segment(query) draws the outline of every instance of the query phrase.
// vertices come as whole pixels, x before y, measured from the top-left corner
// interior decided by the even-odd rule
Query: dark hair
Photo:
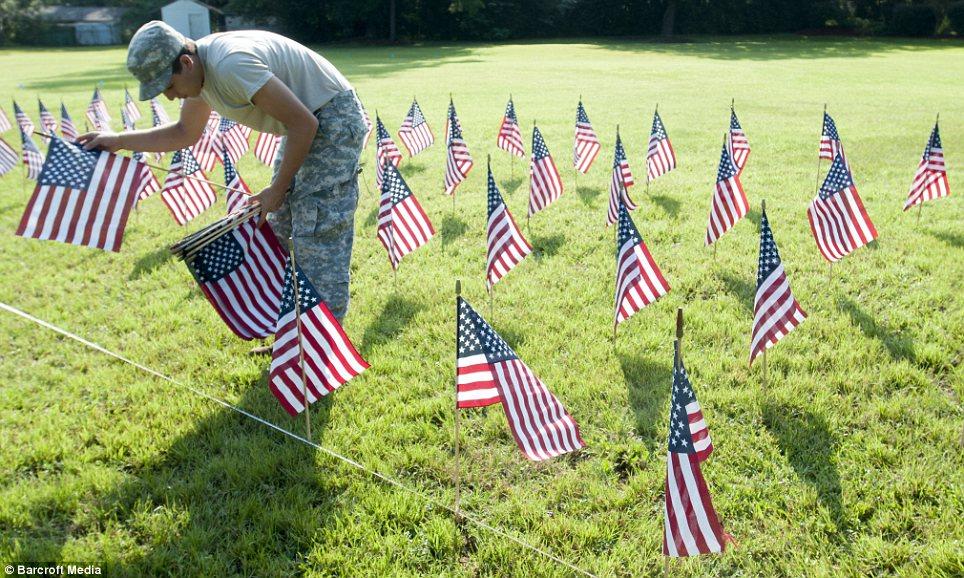
[[[172,70],[173,74],[180,74],[182,71],[182,65],[179,58],[184,55],[195,56],[196,54],[196,45],[189,43],[184,45],[172,63]]]

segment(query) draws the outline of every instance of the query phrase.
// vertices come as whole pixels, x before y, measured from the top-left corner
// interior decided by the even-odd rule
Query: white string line
[[[172,378],[105,348],[99,345],[0,301],[0,308],[76,341],[86,346],[137,368],[158,378],[180,387],[251,419],[289,437],[312,447],[336,459],[344,462],[388,484],[422,499],[467,521],[483,529],[505,538],[529,550],[587,577],[598,578],[593,574],[558,557],[547,551],[534,546],[499,529],[473,516],[461,511],[457,512],[450,506],[430,496],[411,488],[396,480],[369,468],[358,462],[268,421],[226,401],[222,400],[195,388],[179,382]]]

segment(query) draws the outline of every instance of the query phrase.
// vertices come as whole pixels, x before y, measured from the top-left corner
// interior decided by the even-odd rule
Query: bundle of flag
[[[133,123],[138,121],[142,116],[134,100],[126,88],[125,89],[125,100],[123,108],[127,115],[129,120]]]
[[[31,180],[37,180],[41,173],[41,170],[44,163],[44,157],[40,150],[35,143],[29,133],[21,131],[22,147],[22,162],[27,168],[27,178]]]
[[[575,128],[575,134],[573,156],[573,160],[574,168],[581,173],[585,174],[587,172],[600,151],[601,145],[593,129],[582,102],[580,98],[577,109]]]
[[[436,232],[424,211],[397,169],[392,163],[386,163],[383,168],[383,178],[378,215],[378,237],[388,252],[392,268],[396,270],[402,257],[425,244]]]
[[[520,129],[513,102],[510,95],[500,127],[497,139],[497,147],[506,151],[520,158],[525,158],[524,146]]]
[[[654,115],[650,139],[648,146],[647,158],[648,180],[653,180],[675,168],[677,163],[675,153],[663,124],[657,110]]]
[[[627,188],[635,183],[617,128],[617,135],[614,153],[614,158],[610,184],[609,206],[607,216],[607,226],[614,224],[619,220],[619,207],[622,203],[630,212],[637,208],[628,194]]]
[[[560,175],[538,127],[533,126],[533,131],[531,161],[530,166],[530,196],[528,213],[530,217],[543,209],[560,197],[563,192],[563,186]]]
[[[6,132],[12,128],[9,118],[1,105],[0,107],[0,133]]]
[[[906,201],[903,210],[907,210],[911,207],[930,200],[948,196],[950,192],[943,151],[940,137],[938,124],[936,123],[925,147]]]
[[[111,117],[109,116],[106,104],[101,95],[98,88],[95,88],[92,98],[86,110],[87,117],[94,129],[100,131],[110,129],[109,124]]]
[[[255,144],[255,149],[254,153],[257,159],[267,166],[273,166],[275,162],[276,157],[281,141],[281,136],[275,135],[268,133],[259,133],[258,137]]]
[[[447,118],[446,132],[447,136],[447,156],[444,182],[446,195],[454,195],[455,189],[467,176],[474,164],[462,134],[462,130],[454,106],[454,102],[450,100]]]
[[[738,170],[742,172],[751,150],[746,136],[740,124],[733,108],[731,106],[731,114],[729,132],[729,148],[732,159]]]
[[[747,199],[740,180],[739,170],[733,162],[728,150],[726,137],[724,137],[714,194],[712,200],[705,241],[707,247],[717,240],[747,214],[749,208]]]
[[[216,194],[189,148],[182,149],[175,152],[172,158],[170,168],[161,193],[161,197],[177,223],[183,225],[192,220],[205,210],[213,205],[216,199]]]
[[[15,114],[15,118],[20,128],[21,132],[31,136],[34,131],[35,126],[26,114],[20,107],[14,99],[13,104]]]
[[[286,411],[293,417],[304,410],[307,403],[314,403],[369,367],[367,363],[357,351],[339,323],[299,266],[294,276],[290,260],[285,270],[283,290],[277,321],[269,375],[269,387]]]
[[[16,152],[7,142],[0,138],[0,176],[5,175],[18,165],[19,157]]]
[[[390,163],[397,167],[401,164],[402,155],[382,122],[376,113],[376,134],[377,138],[375,151],[376,169],[376,186],[381,189],[384,170],[384,164]]]
[[[223,153],[227,155],[233,163],[237,163],[242,156],[249,150],[249,143],[250,129],[232,120],[220,116],[218,124],[218,138],[222,151],[215,151],[219,154]]]
[[[61,105],[61,116],[60,127],[61,133],[64,139],[70,141],[75,141],[79,134],[63,102]]]
[[[236,168],[229,155],[225,151],[223,159],[225,184],[227,188],[226,197],[227,211],[229,214],[234,212],[247,204],[251,195],[251,191],[241,177]]]
[[[521,233],[506,205],[498,189],[489,165],[488,172],[488,200],[487,255],[486,281],[489,288],[493,286],[527,255],[531,252],[532,248]]]
[[[434,136],[416,100],[414,100],[398,132],[399,137],[408,150],[410,157],[416,155],[434,143]]]
[[[824,113],[818,159],[827,159],[833,161],[839,154],[846,165],[846,159],[841,141],[834,121],[826,111]]]
[[[42,132],[44,133],[43,139],[46,143],[48,139],[46,135],[54,135],[57,127],[57,123],[56,119],[45,106],[38,97],[39,118]]]
[[[844,161],[841,152],[835,157],[827,176],[818,193],[808,207],[807,214],[813,235],[821,253],[831,263],[838,261],[858,248],[865,245],[877,237],[877,232],[865,209],[857,191],[849,168]]]
[[[128,216],[138,190],[143,186],[143,164],[105,151],[85,151],[79,146],[54,137],[51,141],[48,157],[39,176],[38,182],[17,230],[17,236],[50,240],[119,252]]]
[[[755,357],[775,344],[804,320],[807,315],[802,309],[792,293],[768,220],[764,206],[761,218],[760,233],[760,249],[758,265],[757,288],[754,303],[754,319],[751,333],[750,356],[751,365]]]
[[[531,461],[540,461],[580,449],[585,446],[576,423],[559,401],[483,318],[463,298],[457,297],[457,371],[456,382],[457,410],[501,403],[511,431],[520,450]]]
[[[732,539],[724,531],[713,505],[709,490],[701,472],[700,463],[707,459],[713,449],[707,426],[693,388],[688,379],[677,341],[675,348],[667,459],[667,474],[665,484],[665,506],[663,556],[680,557],[722,552],[725,548],[725,543]]]
[[[616,247],[616,279],[614,327],[627,319],[636,312],[668,293],[671,288],[668,284],[641,237],[624,204],[619,202],[619,220]]]

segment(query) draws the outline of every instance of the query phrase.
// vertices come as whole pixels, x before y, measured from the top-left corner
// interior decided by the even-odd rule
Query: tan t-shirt
[[[200,97],[223,116],[263,132],[283,135],[287,132],[283,124],[252,104],[252,96],[274,76],[287,86],[310,111],[315,111],[341,92],[353,89],[347,79],[328,61],[317,53],[286,37],[266,31],[234,31],[209,35],[197,41],[197,51],[204,70],[204,84]]]

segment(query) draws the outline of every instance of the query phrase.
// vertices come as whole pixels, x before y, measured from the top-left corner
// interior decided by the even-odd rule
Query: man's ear
[[[192,71],[194,66],[194,62],[190,55],[186,54],[179,55],[179,61],[181,65],[183,71],[187,72]]]

